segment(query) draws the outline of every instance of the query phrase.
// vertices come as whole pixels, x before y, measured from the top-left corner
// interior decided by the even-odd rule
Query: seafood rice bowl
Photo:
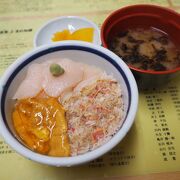
[[[69,41],[52,45],[40,47],[25,55],[20,58],[9,67],[2,79],[3,88],[1,90],[1,111],[0,130],[6,142],[19,153],[28,158],[44,164],[59,166],[69,166],[84,163],[94,159],[106,153],[121,141],[128,131],[133,123],[137,108],[138,100],[138,95],[137,86],[133,76],[125,63],[118,57],[107,49],[89,43],[85,43]]]

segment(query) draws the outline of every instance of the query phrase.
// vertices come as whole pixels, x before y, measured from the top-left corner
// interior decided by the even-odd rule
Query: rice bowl
[[[84,43],[69,41],[71,42],[58,43],[53,45],[40,47],[25,55],[18,59],[15,63],[10,66],[2,78],[2,85],[4,86],[3,90],[1,87],[1,113],[0,130],[2,135],[7,143],[14,149],[19,153],[28,158],[41,163],[56,166],[69,166],[81,164],[87,162],[96,158],[102,155],[107,152],[120,142],[126,134],[132,125],[134,120],[137,108],[138,100],[138,94],[137,87],[136,83],[132,74],[125,63],[113,53],[101,47],[97,46],[88,43]],[[108,75],[112,74],[115,79],[120,83],[121,87],[121,91],[124,102],[122,107],[123,113],[124,111],[123,117],[122,124],[119,124],[120,129],[117,129],[117,131],[109,141],[104,144],[99,146],[95,149],[91,148],[91,151],[86,152],[83,154],[80,152],[71,157],[52,157],[34,152],[23,145],[22,141],[18,137],[13,127],[12,122],[11,116],[12,110],[12,103],[10,100],[13,96],[18,87],[22,81],[25,74],[28,68],[32,63],[36,62],[40,63],[51,57],[58,57],[60,56],[63,58],[67,57],[77,62],[81,62],[85,63],[99,67],[105,71]],[[120,105],[121,100],[120,98],[117,104]],[[67,100],[65,106],[68,105]],[[70,101],[72,100],[70,96]],[[100,99],[98,97],[98,102]]]

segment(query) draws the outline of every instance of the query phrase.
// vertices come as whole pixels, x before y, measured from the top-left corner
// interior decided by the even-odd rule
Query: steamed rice
[[[122,124],[124,117],[124,108],[121,90],[120,84],[112,77],[106,75],[103,79],[101,78],[87,85],[80,90],[72,94],[69,98],[62,102],[64,107],[66,111],[66,117],[68,124],[68,134],[70,142],[71,150],[71,156],[75,156],[95,149],[102,145],[112,138],[114,134],[118,131]]]

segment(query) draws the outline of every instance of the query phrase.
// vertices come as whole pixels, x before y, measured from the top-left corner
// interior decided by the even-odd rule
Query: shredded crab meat
[[[87,85],[80,90],[80,89],[63,102],[63,105],[66,110],[66,118],[68,122],[68,133],[70,141],[71,151],[71,155],[74,156],[93,150],[105,143],[112,137],[121,126],[124,118],[124,108],[120,85],[116,80],[111,77],[107,76],[107,79],[100,79],[95,81],[89,85]]]

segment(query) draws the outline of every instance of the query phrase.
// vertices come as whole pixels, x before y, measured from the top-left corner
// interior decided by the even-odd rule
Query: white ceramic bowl
[[[100,31],[97,25],[91,21],[85,18],[76,16],[63,16],[51,20],[46,23],[39,29],[35,35],[34,40],[34,47],[37,47],[42,45],[55,43],[56,42],[52,42],[51,39],[54,33],[67,29],[71,32],[73,32],[81,28],[85,28],[90,27],[94,28],[94,35],[92,44],[93,43],[99,45],[101,45],[100,32]]]
[[[66,42],[56,43],[52,45],[48,45],[37,48],[19,58],[9,67],[1,78],[0,95],[1,110],[0,117],[0,131],[6,142],[15,150],[22,155],[32,160],[45,164],[56,166],[69,166],[81,164],[92,160],[104,154],[110,150],[118,144],[124,137],[127,133],[134,122],[135,116],[137,110],[138,102],[138,92],[136,83],[134,78],[131,72],[125,63],[117,56],[109,50],[99,46],[88,43],[76,41],[70,41]],[[121,85],[122,89],[123,97],[125,104],[125,111],[126,113],[124,121],[119,131],[114,135],[110,141],[98,148],[90,152],[80,155],[73,157],[52,157],[44,155],[39,154],[32,151],[20,143],[16,137],[12,123],[11,115],[13,106],[12,103],[12,97],[22,80],[25,75],[28,65],[35,62],[41,62],[49,59],[54,57],[69,58],[75,61],[79,61],[99,67],[107,72],[107,74],[112,74],[118,80]]]

